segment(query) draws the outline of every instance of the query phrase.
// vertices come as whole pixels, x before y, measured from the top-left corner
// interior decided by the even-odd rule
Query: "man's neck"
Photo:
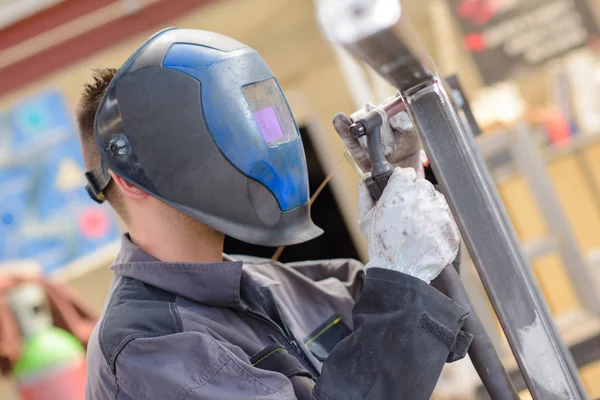
[[[151,229],[130,229],[130,235],[131,239],[136,245],[149,254],[158,259],[165,262],[186,262],[191,263],[214,262],[221,262],[223,258],[224,235],[207,227],[199,228],[187,226],[180,227],[174,226],[166,226],[164,227],[154,227]]]

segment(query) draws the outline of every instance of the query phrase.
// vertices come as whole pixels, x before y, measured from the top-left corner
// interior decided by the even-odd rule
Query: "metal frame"
[[[598,266],[586,257],[579,248],[574,232],[559,201],[546,166],[551,161],[568,154],[575,157],[584,178],[590,189],[591,194],[598,193],[596,185],[590,172],[584,154],[586,146],[594,144],[594,141],[578,139],[576,143],[566,148],[556,149],[548,155],[544,155],[536,145],[534,138],[536,132],[526,122],[522,121],[508,129],[500,129],[491,136],[477,138],[477,145],[491,170],[497,170],[497,178],[501,180],[517,172],[525,179],[548,227],[548,235],[522,244],[525,253],[530,261],[554,252],[560,256],[566,271],[576,290],[576,295],[581,305],[587,310],[597,316],[600,311],[600,278]],[[600,207],[600,203],[594,197],[595,204]]]
[[[404,92],[407,107],[412,116],[440,185],[456,218],[465,242],[522,371],[533,395],[540,399],[572,399],[585,398],[585,393],[578,379],[577,371],[570,355],[566,352],[520,247],[519,242],[507,217],[486,167],[473,141],[464,131],[446,93],[438,79],[424,87]]]
[[[600,314],[600,292],[598,284],[599,280],[597,272],[590,268],[585,258],[579,250],[574,234],[558,200],[546,169],[546,163],[532,140],[531,130],[525,122],[518,122],[512,131],[510,149],[511,155],[520,172],[527,181],[552,235],[557,237],[556,246],[570,279],[577,288],[577,295],[583,307],[597,315]]]
[[[339,42],[354,55],[364,61],[399,90],[420,136],[439,184],[452,210],[475,265],[507,337],[512,350],[533,396],[537,399],[585,399],[586,395],[580,382],[575,364],[562,342],[533,277],[530,268],[500,200],[490,175],[471,135],[466,133],[442,82],[437,75],[434,64],[420,44],[400,11],[396,1],[346,3],[344,7],[335,1],[337,10],[330,9],[323,3],[319,15],[330,39]],[[395,22],[375,11],[389,7],[391,15],[397,15]]]

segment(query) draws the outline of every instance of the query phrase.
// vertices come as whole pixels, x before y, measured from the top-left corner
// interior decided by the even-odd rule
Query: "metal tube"
[[[386,114],[388,119],[393,117],[401,112],[406,110],[403,98],[399,96],[389,102],[379,106],[379,107],[383,109]]]
[[[465,242],[503,328],[532,394],[537,399],[586,399],[571,357],[564,349],[553,322],[539,292],[513,230],[507,218],[485,165],[476,148],[472,137],[465,134],[444,89],[437,79],[427,85],[404,93],[405,101],[432,165],[439,184],[453,212]]]
[[[586,398],[570,354],[566,352],[535,282],[484,162],[475,145],[473,137],[465,133],[442,82],[438,78],[434,64],[413,33],[396,0],[365,0],[350,2],[330,2],[319,8],[319,18],[329,38],[342,44],[353,54],[364,61],[393,85],[399,89],[426,151],[439,184],[455,217],[465,242],[503,328],[513,352],[534,398],[544,400]]]
[[[519,400],[518,395],[502,363],[495,350],[493,345],[482,324],[474,310],[457,272],[453,265],[449,265],[431,284],[443,293],[450,297],[468,311],[469,315],[464,323],[463,330],[474,335],[468,351],[469,356],[477,373],[486,389],[491,396],[492,400]]]

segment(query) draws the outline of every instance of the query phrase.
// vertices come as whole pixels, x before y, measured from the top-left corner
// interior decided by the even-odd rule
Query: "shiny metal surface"
[[[384,110],[388,119],[389,119],[406,110],[403,98],[399,96],[389,102],[379,105],[380,108]]]
[[[429,56],[418,44],[417,38],[413,36],[410,27],[404,26],[402,22],[392,27],[353,43],[344,43],[344,47],[351,53],[364,61],[378,72],[383,77],[402,92],[435,77],[435,66]]]
[[[350,2],[346,0],[315,0],[318,5],[317,12],[317,16],[321,24],[323,32],[331,41],[336,42],[352,43],[390,27],[396,25],[402,14],[401,4],[396,0],[353,0]],[[334,24],[329,24],[333,20],[337,22]]]
[[[436,75],[435,65],[426,51],[422,48],[397,0],[359,0],[354,2],[335,0],[318,0],[318,12],[322,29],[329,39],[341,45],[352,54],[365,62],[376,70],[376,72],[401,91],[414,87],[429,79],[433,79]],[[381,18],[383,8],[387,11],[387,17]]]

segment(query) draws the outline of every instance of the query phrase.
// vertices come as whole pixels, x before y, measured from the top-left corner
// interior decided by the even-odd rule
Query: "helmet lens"
[[[269,147],[276,147],[281,144],[288,142],[296,138],[298,134],[293,118],[286,101],[276,80],[272,78],[263,81],[244,86],[242,89],[243,94],[249,106],[255,121],[258,126],[264,140]]]

